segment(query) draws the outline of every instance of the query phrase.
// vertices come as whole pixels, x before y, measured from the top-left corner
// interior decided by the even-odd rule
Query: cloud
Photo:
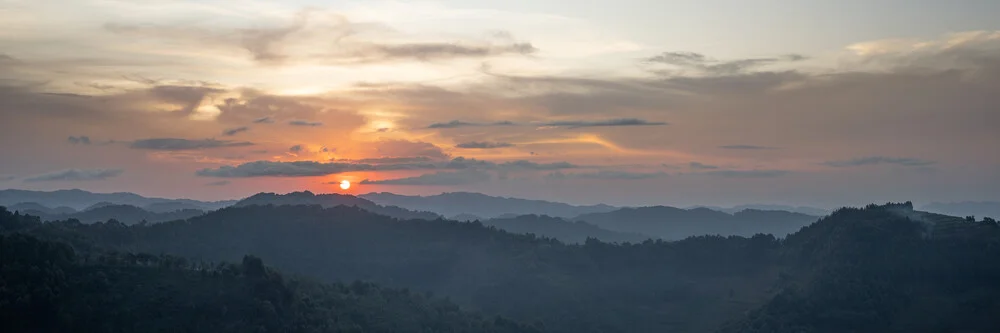
[[[515,43],[503,44],[481,43],[477,45],[470,43],[440,43],[433,42],[429,43],[370,44],[362,47],[356,52],[337,55],[331,57],[343,61],[361,63],[382,62],[402,60],[432,61],[437,60],[460,58],[480,58],[507,54],[522,55],[529,55],[536,52],[537,48],[529,43]]]
[[[364,164],[342,163],[330,162],[332,163],[323,163],[311,161],[283,162],[261,161],[255,161],[241,164],[234,166],[223,166],[213,169],[203,169],[196,172],[196,175],[206,177],[235,178],[264,177],[300,177],[321,176],[353,171],[369,171],[375,169],[370,165]]]
[[[414,157],[392,157],[374,158],[370,158],[351,160],[347,160],[354,163],[375,164],[391,164],[414,163],[429,162],[433,160],[429,157],[423,156],[418,156]]]
[[[39,175],[27,178],[23,181],[30,182],[61,181],[85,181],[102,180],[115,177],[120,175],[125,171],[121,169],[70,169],[62,171]]]
[[[863,157],[846,160],[832,161],[828,161],[821,164],[832,167],[852,167],[872,165],[886,164],[911,167],[935,165],[934,161],[911,158],[888,157],[884,156],[870,156],[868,157]]]
[[[218,181],[207,183],[206,182],[205,186],[222,186],[229,185],[231,182],[227,180],[220,180],[222,181]]]
[[[690,162],[688,166],[692,169],[699,170],[705,170],[718,169],[718,166],[711,165],[705,164],[698,162]]]
[[[496,126],[511,126],[516,125],[512,122],[508,121],[502,121],[490,123],[474,123],[455,120],[448,122],[444,123],[434,123],[428,126],[427,128],[435,129],[468,127]]]
[[[87,145],[91,144],[91,139],[87,136],[69,136],[67,140],[71,143],[74,144],[82,144]]]
[[[645,120],[633,118],[625,118],[621,119],[616,119],[601,121],[560,121],[543,123],[542,126],[551,127],[584,128],[582,127],[600,127],[623,126],[655,126],[668,125],[668,123],[662,122],[653,122]]]
[[[435,123],[428,126],[428,128],[453,128],[473,126],[480,126],[482,125],[471,123],[465,122],[457,120],[455,120],[445,123]]]
[[[224,130],[222,134],[225,136],[232,136],[242,132],[248,131],[250,127],[242,126],[244,127],[240,127],[228,129]]]
[[[547,174],[544,178],[561,180],[566,179],[602,179],[625,180],[629,180],[652,179],[668,177],[670,174],[663,172],[658,172],[646,173],[638,172],[616,171],[597,171],[599,172],[585,173],[569,173],[555,172]]]
[[[426,157],[436,159],[445,159],[449,157],[448,154],[444,153],[441,148],[431,143],[419,141],[397,140],[381,140],[371,144],[381,157]]]
[[[4,182],[12,180],[17,178],[16,176],[10,175],[0,175],[0,182]]]
[[[718,147],[722,149],[739,150],[767,150],[776,149],[778,148],[765,146],[749,145],[724,145]]]
[[[801,61],[807,59],[804,55],[792,54],[777,57],[759,58],[748,58],[724,61],[712,59],[702,54],[691,52],[664,52],[664,53],[645,59],[645,63],[665,64],[710,75],[735,75],[744,73],[752,69],[766,65],[784,62],[792,62]]]
[[[792,172],[785,170],[718,170],[716,171],[710,171],[702,173],[703,174],[728,178],[773,178],[787,175]]]
[[[253,60],[263,63],[276,63],[285,60],[287,56],[279,53],[277,44],[281,42],[294,33],[302,30],[305,26],[309,17],[309,11],[301,11],[293,20],[289,25],[280,27],[245,29],[241,31],[241,44],[252,56]]]
[[[482,58],[505,55],[530,55],[538,50],[529,42],[517,42],[508,37],[503,41],[466,40],[453,42],[435,41],[409,41],[391,42],[362,38],[369,36],[366,32],[393,31],[382,24],[369,22],[352,22],[342,15],[317,9],[306,9],[278,24],[259,23],[257,28],[243,29],[228,29],[162,25],[140,25],[109,23],[104,26],[105,30],[123,36],[147,39],[165,39],[175,43],[186,43],[188,47],[216,50],[223,49],[240,49],[249,53],[250,57],[258,64],[271,65],[290,63],[355,64],[380,63],[402,61],[433,61],[466,58]],[[311,52],[294,52],[308,47]]]
[[[273,118],[269,117],[261,117],[253,120],[253,123],[258,124],[265,124],[274,123],[274,122]]]
[[[349,162],[342,160],[326,163],[310,161],[283,162],[269,161],[258,161],[245,163],[234,166],[224,166],[199,170],[195,174],[206,177],[237,178],[256,177],[303,177],[322,176],[346,172],[361,171],[433,170],[487,170],[510,171],[547,171],[578,168],[579,166],[566,162],[539,163],[523,160],[510,161],[499,163],[488,161],[459,157],[446,161],[440,161],[425,157],[402,157],[398,158],[381,158],[354,160]]]
[[[491,149],[500,148],[513,147],[514,145],[510,143],[502,142],[478,142],[475,141],[471,142],[460,143],[456,145],[457,148],[474,149]]]
[[[542,163],[538,163],[525,160],[517,160],[515,161],[505,162],[497,165],[498,168],[503,169],[514,169],[537,170],[550,170],[569,169],[578,168],[579,166],[566,162]]]
[[[227,141],[211,139],[194,140],[175,138],[153,138],[147,139],[137,140],[131,143],[130,147],[134,149],[161,150],[173,151],[186,150],[191,150],[226,147],[235,147],[250,146],[255,144],[248,142]]]
[[[290,152],[297,153],[301,152],[303,150],[303,146],[301,145],[295,145],[289,148],[289,150]]]
[[[293,126],[297,126],[316,127],[321,126],[324,124],[321,122],[313,122],[302,120],[292,120],[288,122],[288,124]]]
[[[465,171],[447,172],[438,172],[412,177],[381,180],[373,180],[365,179],[360,184],[397,185],[439,186],[450,186],[470,184],[489,181],[493,178],[490,173],[484,171],[474,170],[463,170]]]

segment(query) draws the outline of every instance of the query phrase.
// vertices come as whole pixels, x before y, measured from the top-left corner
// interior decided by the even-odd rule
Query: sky
[[[769,203],[832,207],[890,201],[1000,201],[1000,23],[991,16],[1000,11],[998,1],[858,1],[726,0],[704,1],[427,1],[97,0],[0,0],[0,188],[47,190],[75,188],[101,192],[128,191],[150,196],[214,200],[240,198],[259,192],[370,193],[430,194],[464,191],[583,204],[646,205],[727,205]],[[338,186],[343,179],[354,185],[346,191]]]

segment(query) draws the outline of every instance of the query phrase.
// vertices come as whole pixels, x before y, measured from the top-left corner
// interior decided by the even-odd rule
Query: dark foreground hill
[[[840,210],[781,240],[767,234],[748,237],[699,236],[677,241],[645,241],[641,243],[613,244],[590,240],[578,245],[567,245],[554,240],[506,233],[480,224],[439,220],[399,220],[373,214],[354,207],[284,206],[256,206],[224,209],[184,221],[131,226],[112,223],[84,224],[60,222],[42,224],[23,218],[0,225],[3,233],[19,232],[67,242],[78,249],[97,248],[168,254],[195,261],[238,261],[249,253],[283,270],[331,281],[351,281],[359,279],[448,297],[465,308],[489,315],[502,315],[556,332],[991,332],[1000,331],[1000,260],[1000,228],[993,220],[975,221],[913,211],[911,204],[893,204]]]
[[[758,233],[771,234],[782,237],[816,221],[819,217],[785,211],[774,211],[747,209],[732,214],[705,208],[684,209],[665,206],[651,206],[653,207],[625,208],[609,212],[582,215],[572,219],[589,223],[613,231],[643,234],[670,240],[676,240],[699,235],[735,235],[748,237]]]
[[[0,329],[8,333],[38,332],[410,332],[540,332],[541,328],[522,325],[500,318],[488,318],[463,312],[453,304],[406,290],[386,289],[370,283],[322,284],[300,279],[288,278],[265,266],[259,258],[247,256],[238,264],[209,265],[189,262],[177,257],[127,253],[79,253],[64,243],[43,241],[21,234],[0,235]],[[8,224],[12,216],[0,217]]]

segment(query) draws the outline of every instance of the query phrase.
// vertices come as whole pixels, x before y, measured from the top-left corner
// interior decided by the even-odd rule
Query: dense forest
[[[43,223],[36,218],[3,211],[2,234],[27,234],[48,241],[62,242],[84,253],[147,253],[185,259],[195,267],[211,266],[212,262],[241,262],[249,254],[291,274],[310,276],[331,283],[351,283],[358,279],[385,286],[447,297],[467,311],[507,317],[531,327],[509,323],[512,327],[560,332],[896,332],[933,331],[994,332],[1000,329],[1000,237],[1000,227],[991,219],[958,218],[918,212],[908,203],[842,209],[782,239],[760,233],[751,237],[696,236],[673,242],[648,240],[634,243],[608,243],[590,239],[575,245],[548,238],[508,233],[483,224],[436,220],[401,220],[370,213],[357,207],[283,206],[252,206],[227,208],[183,221],[130,226],[114,221],[87,225],[74,220]],[[176,274],[201,272],[181,269]],[[478,319],[454,319],[484,323]],[[509,322],[493,320],[494,326]]]
[[[259,258],[247,256],[238,264],[205,265],[170,256],[111,252],[95,252],[79,254],[66,244],[39,240],[22,234],[0,235],[0,327],[6,332],[355,332],[541,332],[543,328],[523,325],[498,317],[490,318],[463,312],[455,304],[404,289],[386,289],[374,284],[357,281],[350,284],[321,284],[307,280],[287,278],[265,266]]]

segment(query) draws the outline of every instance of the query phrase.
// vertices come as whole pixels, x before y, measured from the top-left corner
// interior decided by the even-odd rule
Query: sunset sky
[[[258,192],[319,192],[428,194],[462,191],[586,204],[649,205],[776,203],[830,207],[888,201],[1000,200],[1000,24],[1000,0],[933,1],[663,0],[576,1],[554,0],[404,2],[400,1],[101,0],[0,0],[0,188],[47,190],[74,188],[103,192],[128,191],[150,196],[232,200]],[[346,192],[338,186],[343,179],[354,183]]]

